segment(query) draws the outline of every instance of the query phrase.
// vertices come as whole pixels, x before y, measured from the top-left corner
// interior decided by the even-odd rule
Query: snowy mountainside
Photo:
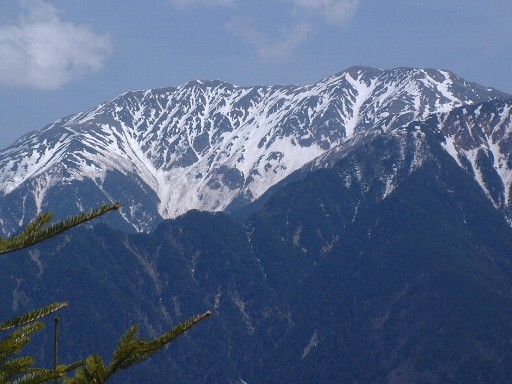
[[[430,132],[436,135],[442,149],[449,154],[464,171],[473,177],[496,208],[503,213],[507,221],[512,225],[512,99],[498,99],[490,101],[458,107],[449,111],[431,114],[424,120],[411,121],[403,125],[392,126],[383,137],[392,137],[400,143],[394,150],[399,154],[389,169],[381,169],[378,173],[366,174],[361,170],[362,159],[355,165],[351,178],[368,185],[378,181],[385,186],[381,198],[385,198],[403,179],[404,169],[408,175],[420,167],[432,154],[424,150],[424,132]],[[337,161],[348,156],[359,147],[378,138],[367,136],[361,139],[355,138],[323,154],[303,167],[295,177],[300,178],[319,168],[329,168],[335,165]],[[413,153],[414,159],[406,163],[404,155],[405,147],[414,148],[408,152]],[[414,132],[414,140],[410,140],[411,135],[405,132]],[[390,146],[391,140],[384,145]]]
[[[510,224],[512,225],[512,118],[512,99],[506,100],[496,100],[475,105],[460,107],[446,113],[431,116],[426,123],[432,127],[437,127],[445,137],[444,147],[463,169],[470,173],[480,185],[496,208],[502,211]]]
[[[414,120],[424,120],[432,114],[446,113],[457,107],[508,97],[503,93],[468,82],[447,71],[402,68],[386,71],[362,67],[354,67],[308,86],[293,85],[242,87],[219,81],[193,81],[178,87],[129,92],[85,112],[68,116],[22,138],[0,153],[0,216],[4,230],[10,231],[43,210],[51,210],[63,215],[73,208],[86,209],[108,201],[119,200],[124,204],[123,219],[138,231],[147,230],[162,218],[174,217],[192,209],[215,211],[234,203],[242,205],[257,198],[270,187],[320,155],[369,135],[381,134]]]

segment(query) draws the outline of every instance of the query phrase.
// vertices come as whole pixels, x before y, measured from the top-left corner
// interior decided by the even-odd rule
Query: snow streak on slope
[[[461,107],[447,113],[431,117],[427,122],[438,127],[446,137],[444,148],[457,162],[461,166],[474,177],[497,208],[504,211],[508,220],[512,225],[512,203],[511,199],[512,189],[512,100],[500,100],[469,106]]]
[[[348,140],[381,133],[411,121],[426,118],[429,114],[447,111],[455,107],[503,97],[502,93],[471,84],[446,71],[401,68],[387,71],[361,67],[354,67],[312,85],[298,86],[239,87],[220,81],[192,81],[180,87],[130,92],[90,110],[61,119],[41,130],[21,138],[10,147],[0,152],[0,173],[1,193],[6,197],[24,189],[32,190],[32,197],[25,192],[24,197],[34,202],[37,211],[50,206],[48,194],[62,194],[71,200],[69,186],[77,181],[90,181],[97,189],[93,194],[117,200],[119,194],[136,186],[138,192],[129,196],[133,201],[125,202],[124,218],[139,230],[145,229],[143,224],[136,224],[135,215],[150,215],[147,204],[158,204],[157,213],[164,218],[174,217],[191,209],[221,210],[231,204],[244,204],[257,198],[269,188],[305,164]],[[22,208],[16,218],[30,217]],[[72,194],[80,195],[79,187],[74,187]],[[143,196],[153,196],[150,201]]]

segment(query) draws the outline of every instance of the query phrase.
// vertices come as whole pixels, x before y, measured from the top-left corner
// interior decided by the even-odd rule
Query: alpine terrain
[[[74,361],[97,350],[107,361],[114,345],[131,324],[141,324],[142,332],[153,337],[191,315],[210,310],[214,315],[144,364],[127,370],[114,383],[389,383],[509,383],[512,376],[512,119],[512,96],[464,80],[445,70],[400,68],[386,71],[356,66],[309,86],[240,87],[218,81],[195,81],[176,88],[130,92],[81,114],[69,116],[23,137],[0,153],[0,214],[2,230],[10,234],[39,212],[50,210],[64,216],[111,201],[120,201],[124,209],[96,226],[79,228],[31,248],[7,255],[0,262],[0,304],[7,318],[53,301],[70,301],[70,307],[61,313],[61,362]],[[44,334],[33,343],[35,357],[51,363],[51,334]]]
[[[239,87],[219,81],[193,81],[179,87],[127,93],[87,111],[66,117],[23,137],[0,153],[0,214],[3,231],[12,232],[28,219],[43,211],[52,210],[59,217],[109,201],[124,201],[123,223],[117,223],[121,228],[142,231],[150,230],[162,219],[175,217],[192,209],[212,211],[235,209],[255,200],[271,187],[312,160],[331,152],[344,152],[361,140],[387,133],[412,121],[439,119],[439,128],[446,137],[446,148],[468,171],[473,173],[497,206],[508,212],[510,183],[507,144],[510,110],[506,104],[459,110],[458,115],[448,115],[454,108],[508,98],[506,94],[468,82],[447,71],[403,68],[386,71],[355,66],[310,86]]]

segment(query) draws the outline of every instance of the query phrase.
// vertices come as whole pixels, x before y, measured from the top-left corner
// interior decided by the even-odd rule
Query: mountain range
[[[148,231],[163,219],[173,218],[192,209],[212,211],[233,210],[254,201],[271,187],[314,160],[317,167],[322,167],[321,159],[345,153],[362,140],[388,133],[413,121],[435,123],[446,139],[445,147],[468,172],[472,172],[495,204],[508,215],[510,183],[509,141],[510,111],[507,94],[468,82],[447,71],[404,68],[385,71],[362,67],[354,67],[308,86],[239,87],[220,81],[193,81],[179,87],[129,92],[89,110],[66,117],[21,138],[0,153],[0,214],[3,231],[10,234],[24,222],[42,211],[53,210],[59,217],[110,201],[122,201],[124,206],[122,220],[114,225],[127,230]],[[497,103],[453,111],[458,108],[493,101]]]
[[[122,374],[118,383],[300,383],[508,383],[512,374],[512,214],[510,209],[512,100],[504,93],[466,81],[445,70],[400,68],[386,71],[356,66],[310,86],[240,87],[221,82],[195,81],[176,88],[130,92],[86,112],[64,118],[22,138],[0,153],[1,178],[0,216],[5,233],[13,231],[40,211],[53,210],[59,217],[117,199],[123,204],[123,212],[94,227],[78,228],[42,244],[2,258],[0,304],[10,316],[56,300],[72,303],[62,314],[61,361],[72,361],[96,350],[107,358],[116,342],[132,323],[141,324],[144,333],[154,336],[187,317],[210,309],[214,315],[153,359]],[[51,361],[49,334],[43,335],[33,353],[42,361]]]

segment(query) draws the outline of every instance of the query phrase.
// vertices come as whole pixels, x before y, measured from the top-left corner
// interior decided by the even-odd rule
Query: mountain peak
[[[505,94],[467,82],[449,72],[429,69],[401,68],[386,70],[363,67],[352,67],[313,85],[293,86],[240,87],[218,80],[194,80],[181,86],[129,92],[82,113],[78,113],[61,119],[39,131],[24,137],[0,153],[0,199],[16,199],[25,203],[10,213],[0,207],[0,217],[13,217],[12,226],[43,210],[54,210],[49,198],[61,194],[71,207],[95,206],[107,200],[131,201],[124,213],[126,221],[139,231],[163,218],[174,217],[194,208],[211,211],[223,210],[235,201],[244,204],[258,198],[269,188],[317,157],[346,143],[349,139],[380,134],[415,120],[422,121],[430,115],[449,111],[459,106],[502,98]]]

